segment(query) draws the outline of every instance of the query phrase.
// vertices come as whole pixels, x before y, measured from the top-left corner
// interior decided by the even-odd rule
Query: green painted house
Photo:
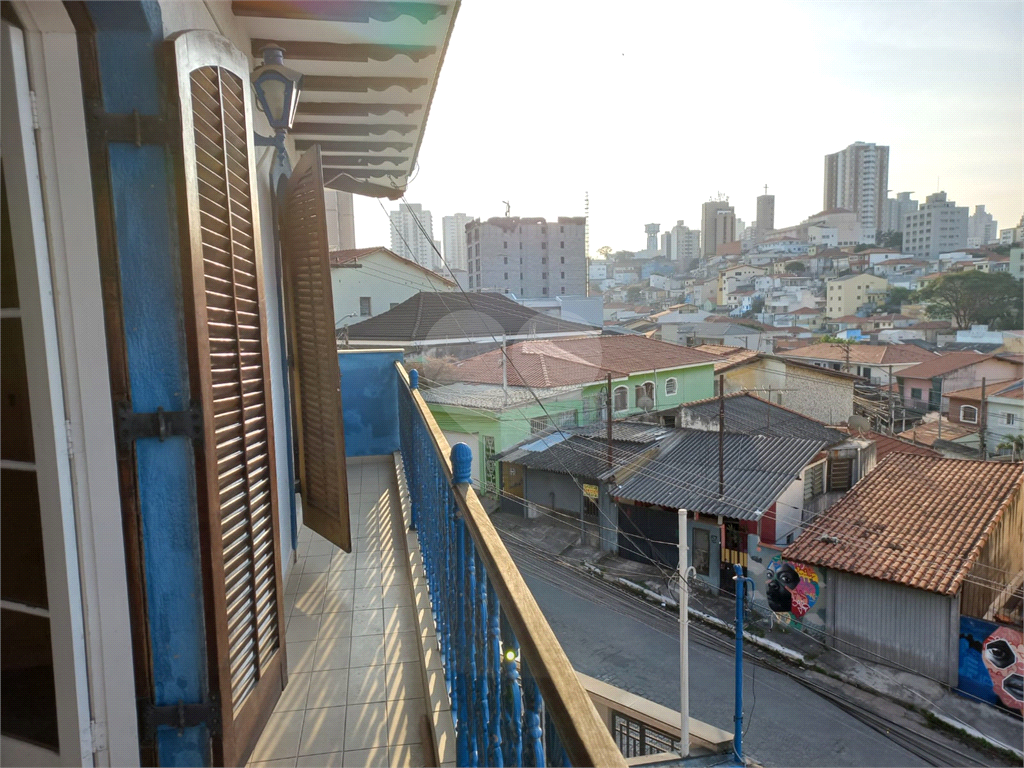
[[[422,394],[450,443],[465,442],[474,450],[473,483],[490,492],[509,483],[499,477],[499,468],[491,457],[553,426],[565,428],[583,426],[605,418],[609,375],[611,380],[614,419],[621,419],[642,413],[671,411],[682,404],[712,397],[715,355],[641,336],[628,335],[524,341],[509,347],[505,356],[500,349],[463,361],[454,370],[458,382],[425,390]]]

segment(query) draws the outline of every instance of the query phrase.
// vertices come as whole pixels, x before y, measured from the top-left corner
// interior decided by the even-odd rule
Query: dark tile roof
[[[623,499],[745,520],[758,520],[797,477],[814,456],[826,446],[824,442],[803,439],[729,433],[724,434],[724,466],[725,494],[721,498],[718,493],[718,432],[677,428],[664,442],[664,446],[658,455],[638,468],[619,485],[614,495]]]
[[[596,328],[586,325],[562,320],[521,305],[499,294],[488,293],[434,292],[419,292],[389,311],[347,327],[349,340],[367,340],[402,343],[416,341],[473,338],[501,338],[503,334],[518,336],[533,334],[578,334],[596,332]]]
[[[818,421],[786,408],[768,402],[748,392],[739,392],[723,397],[725,408],[725,428],[727,432],[797,438],[819,441],[830,447],[847,439],[846,435]],[[717,424],[719,411],[718,397],[680,406],[682,426],[687,426],[687,418]]]
[[[956,594],[981,554],[990,534],[1022,486],[1021,464],[939,458],[901,453],[891,454],[831,508],[816,518],[796,542],[785,549],[782,557],[946,595]]]

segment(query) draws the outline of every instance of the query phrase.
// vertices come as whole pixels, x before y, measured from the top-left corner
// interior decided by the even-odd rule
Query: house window
[[[508,273],[506,272],[502,274],[504,275],[503,279],[507,281],[508,279]]]
[[[565,294],[565,288],[564,286],[560,288],[560,292],[561,294]]]
[[[549,273],[546,272],[542,273],[542,279],[548,279],[548,274]]]
[[[665,395],[675,395],[677,391],[677,378],[669,378],[665,383]]]
[[[818,495],[824,492],[825,468],[825,462],[820,462],[804,470],[804,492],[803,494],[805,502]]]
[[[918,388],[911,388],[911,399],[920,400],[922,399],[923,395],[922,389]]]
[[[468,279],[468,284],[471,289],[474,287],[474,279],[472,275],[470,275]]]
[[[545,256],[546,257],[542,257],[541,262],[543,264],[547,264],[547,257]]]
[[[547,287],[543,287],[542,292],[543,295],[548,295],[548,289]]]
[[[1005,425],[1013,425],[1015,422],[1015,414],[1011,413],[1005,413]]]
[[[615,388],[614,394],[613,411],[622,411],[628,409],[628,391],[626,387],[622,386]]]
[[[503,260],[503,264],[506,265],[508,264],[508,258],[506,255]]]
[[[960,409],[960,421],[966,423],[976,424],[978,420],[978,410],[975,406],[963,405]]]
[[[507,241],[503,241],[503,249],[506,249],[506,251],[508,247],[508,243]]]
[[[560,273],[561,277],[561,279],[565,279],[565,273],[564,271]]]
[[[360,305],[360,316],[371,316],[371,297],[360,297],[359,301]]]
[[[546,250],[547,246],[547,244],[546,242],[542,242],[541,245],[542,250]]]
[[[560,248],[563,249],[564,249],[564,241],[560,241]]]
[[[560,263],[563,264],[565,263],[565,257],[563,256],[561,257],[560,258]]]

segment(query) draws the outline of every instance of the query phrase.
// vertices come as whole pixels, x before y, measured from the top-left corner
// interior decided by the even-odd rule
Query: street
[[[678,634],[643,621],[625,600],[609,602],[589,578],[536,558],[515,546],[509,548],[540,606],[574,666],[582,672],[678,711],[680,701]],[[908,751],[785,675],[747,663],[744,676],[744,743],[746,755],[767,766],[910,766],[929,765],[918,756]],[[696,642],[690,634],[690,716],[731,732],[733,727],[734,656]]]

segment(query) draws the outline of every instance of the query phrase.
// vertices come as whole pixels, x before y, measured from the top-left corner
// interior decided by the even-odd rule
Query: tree
[[[789,272],[796,274],[800,274],[806,271],[806,265],[801,261],[795,261],[787,263],[786,267]]]
[[[855,246],[853,250],[854,253],[858,253],[868,249],[872,247],[870,244],[862,243]]]
[[[636,303],[639,301],[641,292],[643,287],[638,284],[628,286],[626,293],[627,302],[632,303]]]
[[[902,287],[894,287],[890,289],[889,294],[883,308],[886,313],[899,313],[903,304],[914,303],[917,293]]]
[[[1011,461],[1015,461],[1018,455],[1024,456],[1024,435],[1019,434],[1011,436],[1008,436],[998,444],[997,449],[1001,451],[1009,449],[1011,453]]]
[[[1024,312],[1024,302],[1018,282],[1008,273],[987,273],[976,271],[967,271],[946,275],[930,283],[919,292],[920,299],[927,304],[929,316],[935,318],[950,317],[959,328],[967,329],[973,324],[986,324],[996,327],[1006,328],[1019,327],[1021,317]]]
[[[891,230],[883,233],[879,239],[879,246],[887,248],[902,250],[903,240],[903,235],[900,231]]]

